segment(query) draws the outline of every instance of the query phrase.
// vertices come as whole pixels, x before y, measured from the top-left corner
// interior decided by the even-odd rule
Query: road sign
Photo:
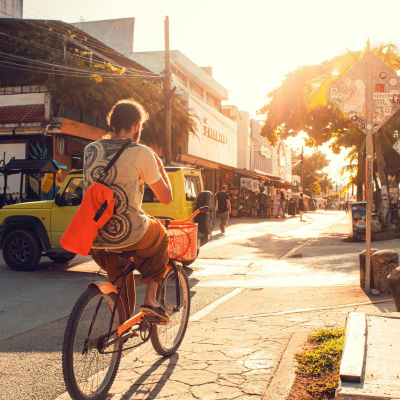
[[[399,154],[400,154],[400,139],[397,139],[395,143],[392,146],[393,149]]]
[[[400,78],[376,56],[372,53],[368,52],[345,74],[329,89],[325,96],[343,113],[362,131],[367,135],[367,128],[371,130],[373,134],[391,118],[400,108]],[[367,102],[371,100],[372,120],[367,123]],[[367,91],[368,80],[367,73],[367,63],[370,63],[370,86]],[[367,99],[367,92],[372,93],[372,98]]]

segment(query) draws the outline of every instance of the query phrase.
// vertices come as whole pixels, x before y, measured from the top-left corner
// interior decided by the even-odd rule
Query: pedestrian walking
[[[216,194],[216,208],[219,215],[220,221],[220,229],[223,234],[224,232],[229,220],[229,215],[231,212],[231,205],[227,191],[227,186],[222,184],[221,191]]]
[[[300,193],[299,204],[300,220],[301,221],[303,221],[302,217],[304,213],[304,202],[303,193]]]
[[[263,187],[260,188],[259,203],[259,217],[262,218],[264,217],[265,211],[266,202],[268,197],[265,193],[265,188]]]
[[[279,213],[281,209],[282,211],[282,215],[284,220],[285,219],[285,215],[286,201],[285,195],[283,191],[281,191],[280,199],[279,204],[277,215],[277,219],[279,217]]]

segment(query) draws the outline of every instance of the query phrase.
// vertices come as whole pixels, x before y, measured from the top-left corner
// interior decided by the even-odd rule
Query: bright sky
[[[52,18],[68,22],[77,22],[81,16],[87,21],[135,17],[134,51],[155,51],[164,49],[164,19],[168,14],[170,21],[170,45],[172,50],[179,50],[199,66],[212,66],[213,77],[229,91],[228,104],[235,104],[239,109],[248,111],[254,119],[260,119],[255,112],[268,102],[267,94],[280,85],[286,74],[299,66],[316,64],[341,54],[347,49],[361,50],[369,37],[372,44],[380,42],[395,42],[398,36],[398,29],[395,17],[400,11],[400,0],[388,0],[382,3],[370,0],[340,0],[332,1],[310,0],[288,0],[284,1],[258,0],[241,1],[237,0],[119,0],[115,1],[101,0],[24,0],[24,18]],[[324,146],[323,150],[332,161],[330,170],[337,170],[344,162],[342,157],[335,157]],[[301,148],[301,140],[290,140],[292,146]]]

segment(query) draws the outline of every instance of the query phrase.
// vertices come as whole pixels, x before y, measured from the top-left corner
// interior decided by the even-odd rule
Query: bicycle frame
[[[111,334],[115,333],[117,338],[107,344],[110,345],[125,339],[131,334],[123,336],[123,334],[135,325],[139,325],[144,319],[145,313],[141,312],[129,318],[115,330],[112,332],[112,320],[113,322],[118,302],[120,301],[123,308],[125,319],[128,317],[128,313],[126,309],[123,301],[121,301],[121,295],[126,283],[127,276],[135,269],[132,261],[126,268],[122,268],[121,273],[113,283],[100,281],[92,282],[88,283],[88,287],[95,286],[104,294],[115,293],[117,296],[117,300],[112,311],[109,333],[96,340],[110,339]],[[188,222],[201,212],[208,212],[208,207],[204,206],[194,212],[191,216],[184,220],[159,220],[165,223],[164,224],[166,228],[170,225],[179,225],[183,223]],[[179,280],[176,266],[173,260],[169,260],[166,270],[162,278],[165,278],[172,268],[175,270],[176,278],[176,285],[177,307],[178,309],[180,306],[180,297]],[[118,289],[112,284],[120,278],[122,279],[121,287]],[[125,272],[131,268],[130,272]],[[123,265],[121,260],[121,267]]]

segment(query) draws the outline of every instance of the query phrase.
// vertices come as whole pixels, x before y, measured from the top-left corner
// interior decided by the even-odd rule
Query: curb
[[[267,389],[262,398],[262,400],[285,400],[290,391],[296,376],[295,359],[295,355],[300,347],[306,343],[307,338],[307,334],[303,333],[293,334],[283,354],[276,372]]]

